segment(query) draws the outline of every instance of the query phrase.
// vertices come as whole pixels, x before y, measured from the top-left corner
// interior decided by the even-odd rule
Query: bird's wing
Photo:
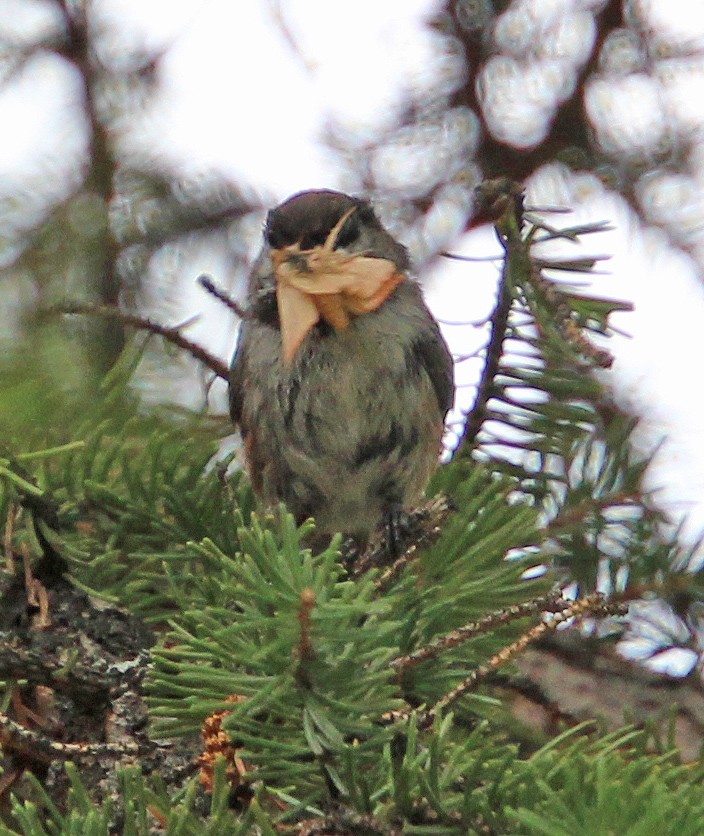
[[[415,364],[425,370],[433,386],[443,420],[453,403],[454,399],[454,367],[452,357],[446,344],[438,328],[433,321],[433,329],[414,340],[411,346],[412,358]]]
[[[248,324],[244,321],[240,328],[237,344],[230,367],[229,386],[229,409],[232,420],[236,425],[240,422],[242,410],[246,357],[247,334]]]

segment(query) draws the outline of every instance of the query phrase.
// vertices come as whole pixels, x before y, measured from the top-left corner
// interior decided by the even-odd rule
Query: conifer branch
[[[500,212],[496,227],[499,239],[506,253],[497,289],[497,301],[489,320],[491,326],[489,342],[486,347],[486,357],[473,406],[467,416],[455,455],[468,455],[474,446],[478,435],[487,416],[488,403],[494,393],[494,381],[499,371],[513,298],[509,284],[509,274],[513,251],[524,246],[520,237],[523,209],[523,194],[515,184],[497,181],[485,184],[478,198],[490,205],[493,213]]]
[[[476,439],[487,416],[488,403],[493,393],[493,382],[499,370],[512,302],[512,298],[507,285],[507,261],[503,267],[497,290],[497,303],[490,317],[491,329],[489,342],[486,347],[486,356],[473,407],[467,415],[455,456],[468,454],[474,446]]]
[[[463,696],[473,690],[484,680],[523,651],[532,643],[570,619],[588,617],[605,617],[609,615],[623,614],[625,606],[622,602],[607,599],[600,593],[595,593],[577,600],[563,610],[555,613],[550,620],[540,622],[489,659],[485,664],[479,666],[467,677],[439,700],[429,710],[419,715],[419,726],[424,727],[431,725],[435,717]]]
[[[415,666],[465,642],[478,635],[482,635],[504,625],[528,616],[536,616],[543,612],[559,613],[571,607],[571,602],[561,597],[560,593],[551,593],[545,596],[527,601],[489,614],[480,620],[470,623],[451,632],[407,655],[396,658],[389,663],[399,675],[405,669]]]
[[[540,265],[554,269],[576,269],[575,265],[569,265],[565,267],[559,262],[551,262],[543,260],[539,263],[534,259],[527,276],[534,291],[551,310],[553,323],[566,343],[571,346],[576,353],[580,354],[597,367],[606,369],[610,368],[613,362],[613,355],[607,350],[598,347],[588,340],[575,320],[565,297],[557,288],[542,275]],[[630,309],[625,303],[619,303],[620,309]]]

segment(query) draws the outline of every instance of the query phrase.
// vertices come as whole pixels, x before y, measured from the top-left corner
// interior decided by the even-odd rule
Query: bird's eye
[[[300,240],[301,249],[307,250],[322,246],[325,242],[327,238],[327,234],[324,229],[319,226],[306,232]]]

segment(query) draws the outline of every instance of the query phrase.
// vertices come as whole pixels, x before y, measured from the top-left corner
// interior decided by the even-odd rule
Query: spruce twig
[[[560,612],[556,612],[549,621],[543,621],[533,627],[493,656],[484,664],[479,666],[467,677],[439,700],[429,709],[419,715],[419,726],[424,727],[430,726],[435,718],[460,698],[473,690],[484,680],[527,648],[531,644],[570,619],[589,617],[604,617],[617,614],[623,614],[626,606],[620,601],[607,600],[601,593],[595,593],[577,600]]]
[[[489,320],[491,325],[490,337],[486,349],[486,357],[473,406],[467,416],[455,455],[467,455],[473,447],[483,424],[486,420],[488,403],[493,394],[494,381],[499,371],[513,298],[509,286],[509,276],[512,250],[516,250],[516,243],[521,247],[520,232],[522,220],[522,195],[519,193],[506,196],[506,203],[502,203],[504,213],[497,226],[501,243],[506,252],[497,290],[497,302]]]
[[[571,602],[562,598],[559,593],[552,593],[491,613],[478,621],[472,622],[451,632],[407,655],[398,657],[390,662],[390,666],[400,674],[403,670],[417,665],[467,641],[476,636],[484,634],[513,621],[529,616],[534,616],[544,612],[560,613],[571,607]]]

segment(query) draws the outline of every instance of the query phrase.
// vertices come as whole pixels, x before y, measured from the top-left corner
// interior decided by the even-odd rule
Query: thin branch
[[[557,629],[559,625],[573,618],[596,617],[605,617],[610,615],[621,614],[625,611],[625,606],[621,601],[608,600],[600,593],[595,593],[575,601],[567,608],[554,614],[550,621],[544,621],[534,626],[515,641],[490,658],[486,664],[478,666],[471,674],[439,700],[429,709],[419,715],[419,725],[426,728],[431,725],[436,716],[460,698],[475,689],[477,685],[525,650],[528,646],[548,633]]]
[[[106,219],[108,215],[108,208],[114,197],[117,163],[109,128],[99,114],[100,109],[99,92],[101,82],[100,71],[92,54],[88,4],[80,5],[60,0],[59,4],[66,29],[66,41],[60,52],[75,68],[82,87],[84,112],[88,129],[89,154],[84,186],[86,191],[97,194],[102,201]],[[103,305],[112,306],[117,305],[121,290],[121,283],[117,265],[120,247],[108,220],[85,254],[93,263],[98,300]],[[94,337],[101,364],[106,372],[111,367],[125,345],[125,335],[117,319],[105,324]]]
[[[389,665],[399,673],[422,662],[436,657],[445,651],[465,642],[478,635],[484,634],[513,621],[530,616],[536,616],[543,612],[557,613],[569,608],[573,604],[556,593],[551,593],[544,596],[491,613],[476,622],[472,622],[449,633],[410,654],[396,658]]]
[[[490,337],[486,349],[486,358],[473,407],[467,415],[465,426],[454,455],[468,455],[475,443],[481,428],[487,417],[487,405],[494,392],[494,381],[499,372],[513,299],[510,282],[510,275],[514,268],[515,259],[527,259],[527,246],[520,236],[523,224],[524,206],[523,192],[520,185],[505,178],[483,182],[475,191],[475,202],[480,206],[485,207],[496,220],[496,232],[505,254],[497,291],[497,303],[490,317]]]
[[[155,322],[149,318],[131,314],[109,306],[100,306],[81,304],[66,304],[50,308],[46,313],[50,314],[55,313],[68,315],[85,314],[105,318],[113,318],[119,320],[125,325],[159,335],[169,342],[187,352],[195,359],[206,366],[217,376],[226,381],[229,381],[229,370],[226,364],[221,360],[196,343],[184,337],[181,333],[183,326],[171,327],[165,326]]]
[[[54,740],[42,733],[26,728],[0,712],[0,741],[5,749],[17,752],[36,761],[47,763],[57,760],[71,760],[89,757],[121,757],[127,754],[135,754],[139,752],[139,746],[131,741],[120,743],[67,743]]]
[[[466,262],[479,262],[492,263],[500,260],[503,257],[499,254],[495,256],[470,256],[454,253],[447,251],[443,251],[438,254],[442,257],[452,260],[456,260]]]
[[[226,291],[216,285],[210,277],[206,275],[201,275],[197,281],[205,290],[227,306],[235,315],[241,319],[247,318],[247,312],[236,301],[232,299]]]

